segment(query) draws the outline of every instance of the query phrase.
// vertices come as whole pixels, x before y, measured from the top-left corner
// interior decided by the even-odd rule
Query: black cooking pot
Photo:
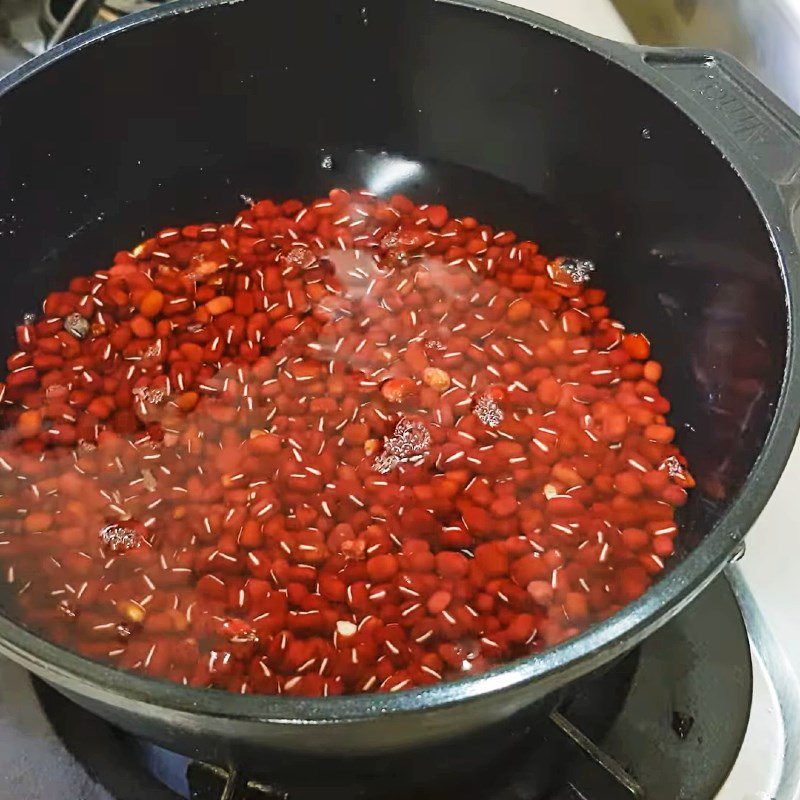
[[[185,0],[80,36],[0,80],[0,261],[5,279],[0,305],[7,330],[48,291],[110,262],[113,252],[166,225],[233,216],[242,195],[310,197],[335,185],[362,186],[447,204],[454,214],[471,214],[539,241],[545,252],[593,257],[617,317],[650,335],[656,356],[665,366],[665,394],[673,399],[679,440],[700,482],[684,518],[683,548],[657,585],[614,617],[556,648],[462,681],[395,694],[318,699],[236,695],[188,688],[115,670],[64,651],[0,614],[0,646],[4,652],[94,712],[176,750],[216,761],[256,754],[266,745],[305,753],[366,754],[442,741],[502,721],[624,653],[688,603],[729,560],[771,493],[792,447],[800,415],[797,355],[800,120],[739,66],[723,54],[646,49],[615,44],[496,2],[454,4],[429,0],[298,0],[291,2]]]

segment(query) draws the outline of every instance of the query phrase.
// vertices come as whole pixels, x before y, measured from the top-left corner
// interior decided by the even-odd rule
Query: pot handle
[[[643,61],[663,80],[682,90],[694,105],[695,116],[702,118],[703,126],[713,140],[733,145],[747,157],[754,168],[777,186],[789,202],[790,209],[800,201],[800,116],[768,89],[740,63],[728,54],[679,48],[641,48],[640,53]]]

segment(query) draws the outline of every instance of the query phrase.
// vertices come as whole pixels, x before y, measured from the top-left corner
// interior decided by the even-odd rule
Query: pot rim
[[[770,234],[784,284],[787,307],[788,343],[780,396],[765,444],[736,500],[695,549],[642,596],[609,619],[550,649],[460,680],[389,694],[353,695],[319,698],[235,694],[224,690],[192,688],[161,679],[142,676],[85,658],[45,640],[0,613],[0,651],[52,682],[89,696],[122,695],[126,700],[184,712],[262,723],[331,724],[440,708],[516,688],[535,681],[556,688],[625,652],[680,610],[725,566],[768,500],[789,457],[800,422],[800,372],[794,339],[800,316],[800,259],[788,209],[777,187],[757,171],[741,151],[710,129],[709,119],[688,95],[679,96],[665,79],[655,73],[642,59],[643,48],[602,39],[541,15],[491,0],[428,0],[468,8],[522,23],[588,50],[635,75],[677,105],[680,111],[706,135],[743,181]],[[123,32],[167,17],[244,0],[180,0],[130,16],[75,37],[27,63],[0,80],[0,98],[35,74],[75,52]]]

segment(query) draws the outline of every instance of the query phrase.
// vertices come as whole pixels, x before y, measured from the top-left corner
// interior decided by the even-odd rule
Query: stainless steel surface
[[[727,568],[727,576],[738,602],[750,636],[754,675],[754,693],[750,722],[740,756],[717,800],[800,800],[800,679],[769,623],[765,618],[742,570],[737,564]]]
[[[696,46],[723,50],[732,54],[791,106],[800,111],[800,0],[612,0],[637,40],[643,44]]]

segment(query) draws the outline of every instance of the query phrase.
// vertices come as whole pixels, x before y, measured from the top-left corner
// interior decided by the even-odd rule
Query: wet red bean
[[[0,446],[0,576],[13,588],[20,616],[43,634],[89,657],[185,683],[244,692],[329,695],[347,692],[396,691],[462,676],[558,643],[644,593],[676,548],[675,512],[695,483],[676,445],[649,340],[613,321],[602,290],[587,286],[585,261],[545,258],[536,246],[439,205],[417,206],[399,194],[385,201],[365,192],[336,190],[313,203],[259,201],[230,223],[167,228],[94,274],[77,278],[43,300],[44,318],[20,323],[2,391],[4,437]]]

